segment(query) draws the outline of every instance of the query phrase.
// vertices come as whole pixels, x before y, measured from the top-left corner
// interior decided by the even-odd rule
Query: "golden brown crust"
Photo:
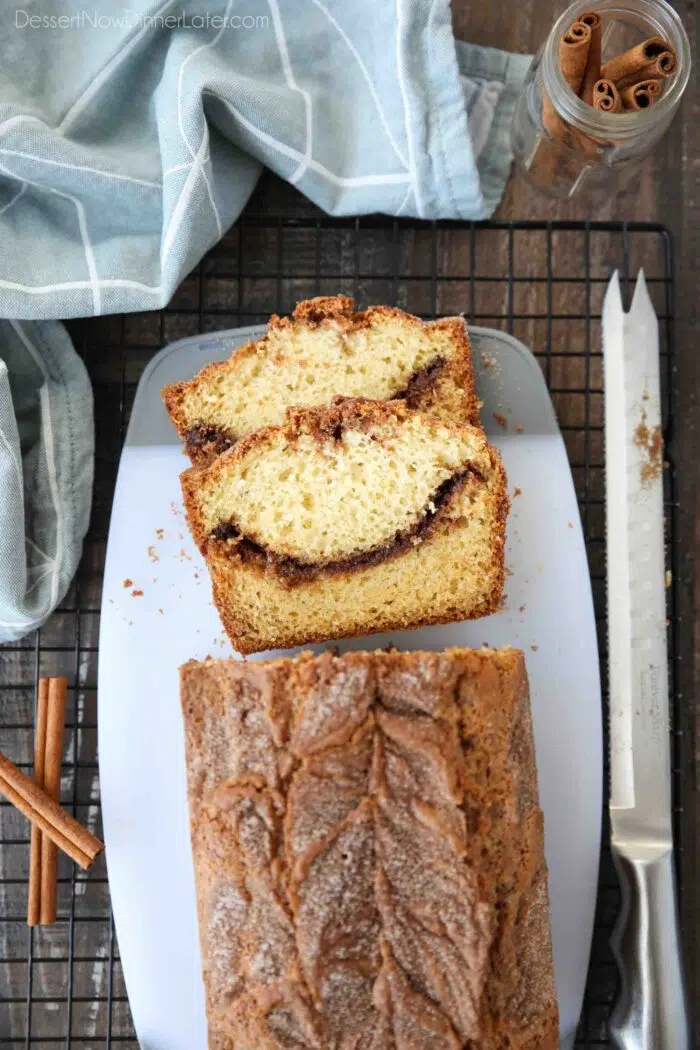
[[[397,308],[378,305],[356,312],[353,299],[343,295],[312,298],[298,303],[291,318],[272,315],[267,330],[284,331],[301,325],[312,328],[331,323],[348,332],[372,327],[379,318],[394,317],[409,327],[425,328],[448,334],[455,352],[432,383],[422,391],[414,406],[428,412],[439,411],[444,415],[446,404],[454,402],[456,388],[459,392],[458,403],[454,405],[455,421],[480,426],[479,414],[480,404],[476,393],[471,349],[466,324],[461,317],[444,318],[433,322],[426,322]],[[195,467],[209,465],[219,452],[215,442],[187,443],[188,432],[194,423],[185,416],[184,401],[187,392],[196,387],[204,387],[219,375],[238,370],[245,359],[256,354],[267,345],[267,335],[258,340],[238,347],[227,361],[207,363],[191,380],[170,384],[163,389],[161,395],[169,415]]]
[[[180,475],[180,480],[183,497],[183,504],[189,528],[195,543],[202,553],[205,553],[208,540],[208,535],[198,497],[199,487],[201,483],[201,473],[208,468],[191,467]],[[228,456],[231,453],[223,453]],[[235,448],[229,451],[234,452]]]
[[[181,670],[191,825],[206,992],[210,1047],[324,1050],[335,1048],[438,1050],[556,1050],[558,1037],[543,840],[523,653],[513,650],[454,650],[443,653],[359,652],[245,664],[237,661],[189,662]]]
[[[286,318],[273,315],[270,322],[270,326],[286,327],[295,322],[299,323],[320,324],[328,320],[352,319],[354,311],[355,302],[353,298],[341,294],[334,296],[320,296],[307,300],[300,301],[296,306],[293,312],[293,319]]]

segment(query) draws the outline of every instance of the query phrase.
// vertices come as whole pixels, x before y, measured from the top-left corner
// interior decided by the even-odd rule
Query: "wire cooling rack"
[[[271,312],[289,312],[300,298],[344,291],[363,303],[392,303],[425,317],[462,312],[473,322],[509,331],[534,349],[555,402],[571,461],[588,548],[605,682],[606,656],[601,352],[600,318],[603,293],[612,269],[619,268],[626,288],[642,264],[660,320],[667,438],[673,417],[673,271],[669,237],[662,227],[638,224],[554,223],[432,224],[376,218],[331,220],[304,204],[305,215],[269,218],[249,210],[185,281],[165,311],[76,322],[69,327],[93,379],[96,421],[96,479],[91,526],[78,577],[60,608],[40,631],[0,651],[0,747],[27,770],[32,758],[34,697],[39,674],[67,674],[70,687],[61,799],[81,821],[100,831],[100,803],[96,745],[96,671],[102,576],[111,502],[121,446],[138,378],[150,358],[164,344],[182,336],[266,321]],[[86,876],[61,858],[58,923],[31,931],[25,926],[29,851],[27,825],[7,804],[0,807],[0,1047],[85,1050],[118,1045],[136,1049],[111,915],[104,859]],[[607,1020],[618,985],[608,940],[620,901],[607,841],[606,826],[591,964],[576,1048],[608,1046]],[[672,729],[676,835],[680,850],[680,721],[675,708]],[[673,465],[665,470],[669,560],[675,559],[676,514]],[[673,586],[669,590],[669,633],[672,680],[678,654]]]

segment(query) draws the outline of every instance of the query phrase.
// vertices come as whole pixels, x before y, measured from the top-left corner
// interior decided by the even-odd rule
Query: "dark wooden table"
[[[684,892],[682,923],[690,998],[695,1013],[695,1045],[700,1047],[700,813],[696,789],[700,760],[700,563],[694,556],[700,549],[700,357],[698,346],[700,283],[700,94],[698,90],[698,8],[694,0],[678,0],[674,4],[690,37],[695,66],[680,115],[646,162],[636,182],[592,216],[586,213],[586,205],[549,201],[537,195],[522,179],[512,179],[496,217],[511,219],[607,219],[663,222],[671,231],[676,249],[676,344],[680,392],[679,413],[672,452],[679,469],[681,576],[676,582],[679,589],[682,651],[680,681],[683,697],[681,760],[689,791],[684,799],[682,864]],[[524,53],[539,46],[563,6],[556,0],[526,0],[519,4],[477,4],[464,0],[452,0],[456,36],[477,43]]]

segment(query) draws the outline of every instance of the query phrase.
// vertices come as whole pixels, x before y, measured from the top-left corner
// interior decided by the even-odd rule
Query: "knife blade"
[[[639,275],[629,313],[624,312],[618,273],[613,274],[604,299],[602,321],[605,395],[606,525],[610,718],[611,842],[623,892],[621,916],[612,940],[621,975],[621,993],[610,1023],[614,1040],[625,1050],[687,1050],[689,1036],[680,960],[674,874],[669,739],[669,705],[666,624],[663,488],[663,449],[661,412],[658,323],[642,270]]]

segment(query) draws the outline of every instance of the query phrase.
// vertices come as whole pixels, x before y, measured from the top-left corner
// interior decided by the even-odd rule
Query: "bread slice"
[[[339,399],[330,407],[289,411],[289,423],[250,434],[205,470],[192,469],[181,476],[184,503],[193,536],[205,556],[212,578],[214,599],[232,643],[242,654],[333,638],[461,620],[493,613],[501,600],[504,575],[504,537],[507,502],[505,474],[497,452],[488,445],[482,429],[443,422],[400,403]]]
[[[435,413],[441,419],[479,424],[469,341],[464,320],[458,316],[425,324],[415,317],[396,309],[378,305],[356,313],[353,300],[342,295],[299,302],[292,319],[272,316],[265,336],[236,350],[227,362],[208,364],[191,381],[176,383],[163,389],[164,403],[194,465],[205,465],[247,433],[265,426],[284,424],[287,408],[328,404],[335,395],[383,400],[402,398],[410,406]]]
[[[558,1025],[549,921],[547,879],[525,664],[519,650],[461,650],[438,653],[362,652],[266,662],[212,661],[188,663],[180,670],[190,812],[210,1050],[529,1050],[559,1050]]]

